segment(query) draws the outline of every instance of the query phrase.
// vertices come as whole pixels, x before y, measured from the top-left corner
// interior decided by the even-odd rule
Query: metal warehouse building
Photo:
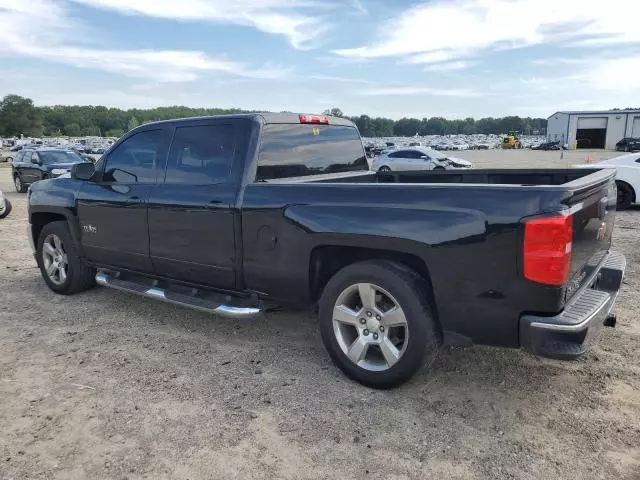
[[[589,111],[557,112],[548,118],[547,131],[547,136],[551,139],[568,145],[570,149],[582,148],[591,149],[614,149],[617,142],[626,137],[640,137],[640,110],[614,110],[610,111]]]

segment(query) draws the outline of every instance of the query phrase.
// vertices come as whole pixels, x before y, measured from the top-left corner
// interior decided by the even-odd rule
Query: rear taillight
[[[329,124],[329,120],[327,116],[321,115],[314,115],[300,114],[299,119],[300,123],[305,124]]]
[[[572,252],[573,217],[569,215],[530,219],[525,221],[524,249],[524,276],[529,280],[548,285],[559,286],[565,284],[569,276]]]

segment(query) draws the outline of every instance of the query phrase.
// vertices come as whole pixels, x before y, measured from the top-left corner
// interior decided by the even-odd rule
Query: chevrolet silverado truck
[[[373,388],[390,388],[401,384],[434,359],[444,340],[524,349],[537,355],[566,359],[581,355],[604,324],[613,326],[616,318],[610,313],[622,281],[625,257],[609,250],[616,208],[615,170],[599,168],[570,169],[423,171],[379,173],[370,170],[360,136],[353,123],[341,118],[300,114],[248,114],[162,121],[137,127],[114,144],[96,164],[75,164],[69,176],[35,182],[28,191],[29,235],[43,279],[52,291],[65,295],[86,291],[96,284],[225,316],[244,319],[259,314],[272,304],[317,307],[321,337],[333,361],[350,377]]]

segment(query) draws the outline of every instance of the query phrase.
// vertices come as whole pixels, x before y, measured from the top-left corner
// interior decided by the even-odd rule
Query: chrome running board
[[[192,289],[190,294],[175,292],[163,289],[155,285],[148,285],[131,280],[122,279],[118,276],[102,270],[98,270],[95,279],[98,284],[102,286],[143,296],[165,302],[210,313],[229,318],[247,318],[255,316],[261,313],[262,309],[256,306],[236,306],[225,304],[212,297],[224,297],[219,295],[213,294],[206,298],[199,295],[200,292],[196,289]],[[231,299],[227,295],[225,299]]]

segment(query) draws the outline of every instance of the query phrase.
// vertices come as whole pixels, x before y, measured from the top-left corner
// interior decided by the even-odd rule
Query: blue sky
[[[365,114],[395,118],[439,116],[454,118],[513,115],[546,117],[558,110],[640,106],[640,2],[625,0],[451,0],[412,1],[408,0],[0,0],[0,94],[15,93],[33,98],[37,104],[95,104],[128,108],[178,105],[317,112],[337,105],[349,115]]]

